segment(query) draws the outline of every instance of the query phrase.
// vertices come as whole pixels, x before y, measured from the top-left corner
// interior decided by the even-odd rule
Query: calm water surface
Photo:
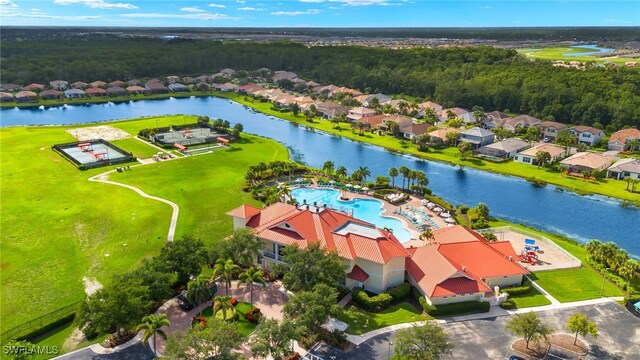
[[[479,202],[487,202],[493,216],[563,234],[582,241],[593,239],[613,241],[633,254],[640,255],[640,210],[633,208],[623,208],[617,200],[600,196],[580,196],[567,191],[562,191],[553,186],[539,187],[518,178],[499,175],[468,168],[462,168],[395,154],[380,148],[305,128],[277,118],[258,113],[244,106],[225,99],[215,98],[188,98],[129,102],[118,104],[99,104],[27,110],[10,109],[0,111],[1,126],[72,124],[166,114],[204,114],[214,118],[224,118],[232,123],[241,122],[247,132],[275,139],[289,148],[291,157],[312,166],[321,167],[325,160],[333,160],[337,166],[344,165],[350,172],[364,165],[370,169],[373,179],[378,175],[386,175],[389,167],[405,166],[426,172],[430,181],[429,186],[434,192],[453,204],[475,205]]]

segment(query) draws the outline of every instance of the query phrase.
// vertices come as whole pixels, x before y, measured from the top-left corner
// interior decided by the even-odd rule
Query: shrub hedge
[[[393,288],[386,291],[386,293],[392,296],[393,300],[394,301],[398,301],[406,298],[410,293],[412,289],[412,287],[408,282],[404,282],[398,286]]]
[[[424,310],[429,314],[433,316],[444,316],[460,314],[465,313],[484,312],[488,312],[490,309],[490,304],[487,302],[482,302],[471,301],[467,302],[463,302],[433,306],[430,307],[436,308],[431,311]]]
[[[503,309],[512,309],[516,308],[516,304],[512,301],[514,300],[508,300],[504,302],[500,305]]]
[[[503,292],[509,294],[509,296],[514,296],[527,294],[532,291],[532,286],[530,282],[531,281],[524,281],[522,286],[516,287],[504,288],[500,290]]]
[[[362,289],[357,288],[352,291],[352,300],[360,307],[366,310],[371,311],[380,311],[388,307],[391,302],[393,298],[390,294],[386,293],[382,293],[375,296],[371,297]]]

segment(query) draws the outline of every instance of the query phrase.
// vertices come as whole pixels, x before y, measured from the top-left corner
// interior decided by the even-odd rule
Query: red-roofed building
[[[640,130],[633,128],[627,128],[613,133],[609,139],[608,144],[608,149],[617,151],[634,150],[630,149],[633,140],[636,140],[636,142],[640,142]]]
[[[479,301],[492,291],[495,286],[499,287],[517,285],[521,285],[523,276],[529,272],[519,265],[516,252],[508,241],[494,242],[488,242],[480,235],[474,231],[460,226],[454,226],[434,231],[434,239],[432,244],[411,250],[412,256],[406,260],[407,277],[409,282],[418,288],[430,304],[436,305],[440,304],[467,301]]]
[[[291,204],[277,203],[260,210],[247,204],[226,213],[233,217],[234,228],[251,228],[255,235],[264,242],[262,256],[256,263],[267,268],[281,262],[281,249],[286,246],[296,246],[304,248],[313,243],[320,243],[321,247],[329,251],[336,251],[343,260],[348,275],[345,280],[348,287],[362,287],[367,290],[379,293],[391,287],[401,284],[405,279],[405,261],[410,255],[393,234],[385,230],[379,229],[372,224],[356,219],[345,213],[329,209],[303,205],[299,208]]]

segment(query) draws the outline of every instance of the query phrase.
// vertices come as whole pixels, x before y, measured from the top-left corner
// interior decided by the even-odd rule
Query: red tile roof
[[[628,129],[624,129],[616,132],[612,134],[609,140],[609,142],[619,141],[623,144],[625,144],[628,139],[636,139],[634,138],[640,139],[640,130],[634,128],[630,128]]]
[[[246,204],[244,204],[237,208],[230,211],[226,213],[227,215],[235,217],[239,217],[243,219],[247,219],[259,213],[260,213],[260,209],[256,207]]]
[[[603,133],[603,131],[594,127],[588,126],[581,125],[577,126],[574,126],[572,129],[576,132],[580,133],[585,132],[587,132],[591,133],[595,135],[602,133]]]
[[[484,282],[477,280],[464,277],[457,277],[448,279],[441,283],[435,286],[431,297],[437,297],[457,295],[491,291],[491,290]]]
[[[351,271],[346,276],[351,279],[356,280],[354,281],[365,282],[369,277],[369,276],[362,268],[355,264]]]
[[[106,94],[106,90],[103,89],[98,87],[92,87],[88,89],[87,88],[86,93],[91,95],[98,94]]]
[[[484,239],[481,235],[474,231],[459,225],[458,226],[448,227],[443,228],[433,231],[433,235],[434,237],[433,242],[442,244],[447,243],[477,241],[479,240],[484,241]]]

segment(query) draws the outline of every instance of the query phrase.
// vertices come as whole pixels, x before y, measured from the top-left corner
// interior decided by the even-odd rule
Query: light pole
[[[604,286],[606,277],[605,274],[606,271],[610,269],[608,268],[604,268],[603,271],[602,276],[603,274],[603,279],[600,293],[600,297],[604,296],[603,295]]]
[[[394,343],[392,340],[389,340],[388,345],[388,359],[392,358],[391,357],[391,346],[395,344]]]

